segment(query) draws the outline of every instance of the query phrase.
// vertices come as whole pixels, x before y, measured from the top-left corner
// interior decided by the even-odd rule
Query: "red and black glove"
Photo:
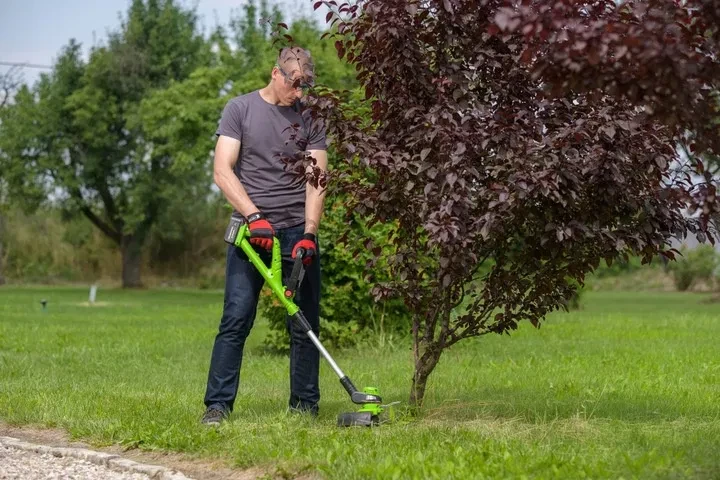
[[[273,228],[270,223],[266,220],[264,215],[260,212],[256,212],[247,217],[250,234],[249,242],[267,250],[271,249],[275,233]]]
[[[302,261],[304,265],[310,265],[312,262],[317,250],[316,241],[316,236],[311,233],[305,233],[302,239],[295,244],[292,251],[292,258],[295,259],[297,255],[297,250],[301,248],[305,250],[305,252]]]

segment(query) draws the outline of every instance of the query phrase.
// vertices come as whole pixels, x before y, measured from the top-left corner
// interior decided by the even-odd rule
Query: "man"
[[[261,89],[234,98],[226,104],[216,133],[218,139],[215,151],[214,180],[234,209],[233,216],[241,215],[248,223],[251,243],[267,264],[274,236],[279,239],[283,256],[283,276],[288,278],[298,247],[307,250],[305,277],[295,298],[315,333],[319,335],[320,268],[320,251],[317,244],[317,234],[323,206],[324,192],[287,169],[283,160],[303,150],[312,156],[323,171],[327,168],[326,140],[324,125],[299,109],[299,99],[314,80],[314,68],[309,51],[296,47],[286,47],[280,51],[268,84]],[[201,423],[212,425],[220,424],[232,410],[237,393],[244,345],[254,321],[258,299],[264,280],[241,249],[229,245],[226,262],[226,277],[223,312],[212,353],[204,402],[207,407]],[[291,339],[289,409],[317,415],[319,398],[319,353],[313,343],[288,317],[288,329]]]

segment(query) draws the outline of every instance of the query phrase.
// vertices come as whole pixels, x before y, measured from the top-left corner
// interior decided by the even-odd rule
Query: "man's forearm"
[[[326,189],[318,185],[319,188],[315,188],[308,182],[306,186],[305,226],[305,233],[317,234],[322,214]],[[324,150],[312,150],[308,153],[315,159],[315,165],[325,173],[327,170],[327,152]]]
[[[308,184],[306,196],[305,217],[305,233],[317,234],[322,214],[325,194],[325,189],[316,189]]]
[[[216,184],[220,189],[230,204],[234,208],[246,217],[258,211],[258,210],[247,194],[245,189],[235,174],[231,170],[221,169],[214,172],[214,180]]]

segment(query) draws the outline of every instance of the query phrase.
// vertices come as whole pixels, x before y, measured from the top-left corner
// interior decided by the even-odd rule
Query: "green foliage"
[[[716,273],[720,264],[720,254],[710,245],[700,245],[692,249],[685,248],[681,250],[682,256],[676,256],[676,260],[669,263],[669,268],[673,275],[676,287],[680,291],[686,291],[695,285],[700,281],[708,282],[712,288],[714,286]]]
[[[328,200],[319,238],[322,260],[321,321],[321,338],[337,349],[353,346],[375,335],[385,338],[401,337],[409,333],[410,317],[403,303],[397,299],[375,301],[370,293],[374,282],[385,282],[389,280],[388,264],[380,261],[370,270],[368,264],[374,255],[370,250],[353,257],[353,249],[347,248],[347,244],[337,244],[339,238],[347,232],[347,243],[360,240],[359,231],[368,228],[357,215],[351,228],[344,222],[347,212],[340,197]],[[269,321],[271,333],[265,338],[265,344],[269,351],[285,352],[289,349],[284,310],[268,289],[264,289],[257,314]],[[388,253],[391,253],[389,239],[395,230],[391,224],[378,224],[369,231],[376,244],[387,245]]]
[[[118,61],[132,62],[134,80],[152,87],[161,87],[167,85],[173,79],[187,78],[194,69],[208,61],[210,54],[210,49],[199,30],[199,21],[195,8],[187,8],[181,3],[174,0],[133,0],[120,32],[110,35],[110,49],[120,54]],[[120,81],[128,81],[124,79],[114,79]]]
[[[361,328],[368,328],[401,334],[409,330],[410,318],[401,300],[374,301],[369,293],[374,283],[383,283],[390,280],[390,276],[387,258],[395,252],[390,240],[396,231],[394,224],[376,224],[371,227],[358,215],[352,215],[352,224],[348,225],[345,220],[348,213],[341,196],[329,199],[323,226],[324,249],[322,255],[327,259],[323,268],[326,292],[322,316],[336,323],[357,322]],[[365,238],[360,233],[368,233],[374,244],[383,246],[386,254],[373,265],[369,262],[375,258],[375,254],[368,250],[358,252],[349,246]],[[344,234],[346,239],[339,243]]]
[[[183,182],[186,189],[201,189],[205,194],[211,181],[212,167],[212,155],[215,143],[215,130],[217,126],[218,115],[227,100],[224,87],[228,77],[228,69],[224,67],[203,67],[196,70],[185,80],[171,83],[167,88],[154,91],[140,102],[129,117],[128,124],[131,128],[144,131],[144,138],[151,146],[154,156],[174,159],[168,166],[172,172],[183,174],[176,176],[178,180]],[[167,189],[177,189],[177,182],[166,185]]]
[[[148,269],[163,283],[170,285],[191,285],[201,288],[221,289],[224,284],[224,268],[226,245],[221,239],[227,224],[227,211],[219,197],[214,197],[209,200],[200,197],[201,192],[181,188],[173,193],[166,215],[162,215],[149,235],[145,257]]]
[[[290,342],[286,327],[287,318],[284,309],[265,291],[262,295],[263,299],[258,311],[268,319],[270,328],[263,341],[263,347],[269,353],[285,355],[289,353]],[[320,339],[326,347],[336,350],[346,349],[357,345],[367,340],[367,331],[361,330],[358,324],[354,321],[340,324],[327,321],[324,317],[320,318]]]
[[[0,164],[7,201],[30,212],[47,201],[49,191],[55,182],[67,182],[71,188],[77,188],[76,171],[70,166],[65,165],[61,157],[72,144],[70,128],[71,113],[65,105],[66,101],[79,87],[84,68],[80,56],[80,46],[72,40],[62,51],[52,73],[43,75],[33,88],[23,86],[14,97],[14,102],[0,110]]]
[[[66,221],[59,227],[62,227],[62,233],[61,238],[63,242],[69,245],[74,249],[78,250],[88,246],[92,242],[94,231],[92,224],[82,217],[74,217]]]

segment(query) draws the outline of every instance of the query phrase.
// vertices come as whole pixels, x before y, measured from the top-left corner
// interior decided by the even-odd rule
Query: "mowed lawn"
[[[289,383],[287,358],[265,354],[260,343],[268,327],[259,319],[248,342],[237,403],[230,422],[217,430],[199,425],[209,357],[221,310],[221,291],[166,290],[130,291],[99,289],[96,306],[87,306],[87,288],[0,287],[0,420],[10,424],[58,427],[67,430],[73,437],[96,445],[119,444],[135,448],[184,452],[198,458],[222,458],[238,469],[260,466],[271,475],[289,478],[298,475],[335,479],[450,478],[464,479],[533,478],[720,478],[720,304],[707,303],[705,294],[587,292],[582,311],[552,314],[539,331],[526,324],[510,336],[488,336],[463,343],[446,352],[432,376],[421,415],[412,417],[400,410],[397,422],[372,429],[341,429],[335,426],[337,413],[354,409],[327,363],[322,362],[322,402],[318,421],[286,414]],[[396,341],[332,354],[358,386],[377,385],[386,401],[407,401],[413,367],[409,341]],[[42,310],[40,299],[47,299],[47,311]]]

